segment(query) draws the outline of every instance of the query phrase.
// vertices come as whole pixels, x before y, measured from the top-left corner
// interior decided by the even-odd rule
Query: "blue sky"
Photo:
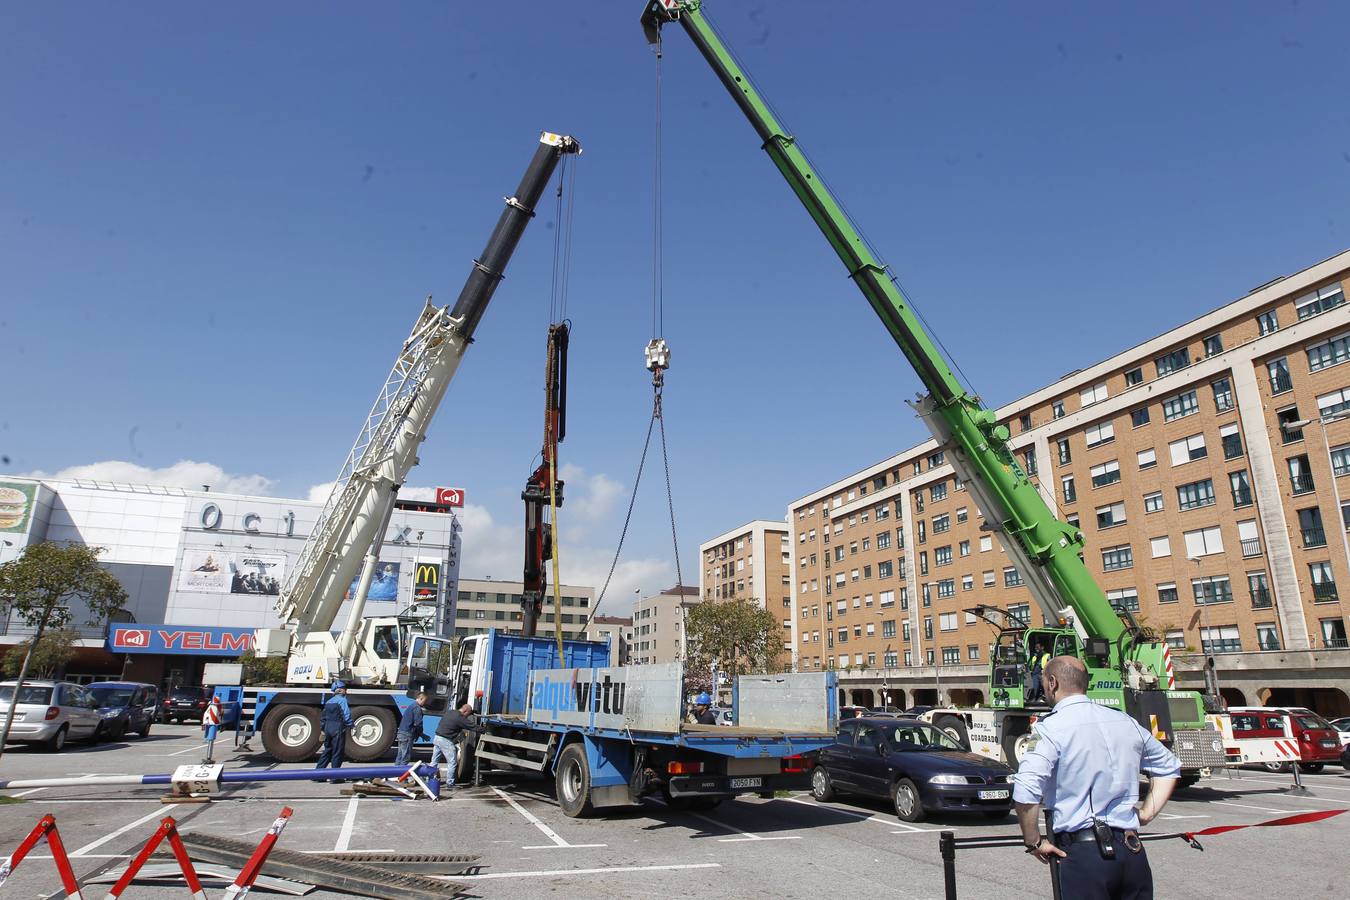
[[[0,328],[7,362],[0,418],[0,473],[80,472],[222,485],[299,496],[333,477],[426,294],[451,303],[544,128],[580,137],[570,309],[574,322],[568,460],[577,490],[562,519],[565,581],[596,580],[616,542],[651,403],[641,351],[650,335],[654,62],[637,23],[641,3],[408,3],[394,4],[19,4],[8,7],[0,34]],[[705,8],[987,400],[1000,404],[1350,245],[1350,134],[1343,47],[1350,11],[1338,4],[1058,4],[722,3]],[[696,544],[749,518],[781,518],[788,501],[925,437],[903,402],[918,383],[684,34],[667,35],[665,66],[665,334],[675,354],[665,400],[685,581],[696,583]],[[532,225],[449,393],[410,483],[463,485],[474,507],[465,534],[467,574],[518,577],[519,490],[537,452],[554,223],[546,211]],[[617,591],[660,589],[674,579],[660,471],[648,470]]]

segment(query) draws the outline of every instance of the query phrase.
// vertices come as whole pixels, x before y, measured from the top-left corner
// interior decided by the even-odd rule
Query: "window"
[[[1151,513],[1161,511],[1164,507],[1163,494],[1159,491],[1155,491],[1143,496],[1145,513]]]
[[[1059,465],[1064,465],[1072,462],[1072,457],[1069,438],[1061,438],[1056,440],[1057,450],[1057,459]]]
[[[1209,605],[1213,604],[1231,602],[1233,598],[1229,576],[1225,575],[1197,577],[1191,581],[1195,603],[1199,605]]]
[[[983,572],[982,577],[982,582],[985,587],[993,587],[996,583],[996,573],[991,570]]]
[[[1276,624],[1272,622],[1270,623],[1257,623],[1256,626],[1258,648],[1264,651],[1281,650]]]
[[[1164,421],[1170,422],[1197,413],[1199,409],[1197,395],[1195,389],[1166,399],[1162,403],[1164,415]]]
[[[1063,401],[1057,400],[1052,402],[1052,418],[1057,419],[1064,417],[1065,411]]]
[[[1132,547],[1128,545],[1119,545],[1119,546],[1104,548],[1102,552],[1103,567],[1105,571],[1114,571],[1129,568],[1133,565]]]
[[[946,498],[948,491],[947,482],[943,481],[934,484],[930,486],[930,498],[934,503]]]
[[[1275,332],[1279,329],[1279,325],[1276,310],[1273,309],[1257,316],[1258,327],[1260,336]]]
[[[1292,406],[1277,410],[1276,414],[1282,436],[1282,444],[1288,444],[1303,440],[1303,426],[1294,424],[1301,422],[1297,406]]]
[[[1014,622],[1019,623],[1025,626],[1029,626],[1031,622],[1030,607],[1028,603],[1008,605],[1007,611],[1010,622]]]
[[[924,617],[923,622],[924,635],[925,639],[931,640],[933,637],[933,621],[930,615],[929,617]]]
[[[1032,429],[1032,418],[1030,413],[1024,413],[1019,415],[1019,426],[1022,433]]]
[[[1061,481],[1064,503],[1069,504],[1076,502],[1076,492],[1074,476],[1072,475],[1061,476]]]
[[[945,451],[938,451],[927,456],[927,463],[930,470],[945,464]]]
[[[1328,544],[1321,514],[1320,507],[1311,507],[1298,510],[1297,512],[1302,539],[1302,546],[1306,549],[1324,547]]]
[[[973,661],[978,661],[980,658],[980,650],[978,645],[967,645],[967,659]]]
[[[891,544],[891,537],[889,531],[881,532],[876,534],[876,548],[879,550],[884,550],[889,548]]]
[[[891,578],[893,574],[893,565],[889,560],[877,562],[877,574],[878,578],[885,579]]]
[[[1162,377],[1168,373],[1190,366],[1189,348],[1183,347],[1155,359],[1155,364],[1157,377]]]
[[[1119,482],[1120,478],[1119,465],[1117,461],[1114,460],[1091,467],[1090,471],[1093,487],[1098,488]]]
[[[1135,588],[1125,588],[1106,591],[1106,598],[1113,607],[1133,612],[1139,612],[1140,608],[1139,599]]]
[[[1217,413],[1234,409],[1234,397],[1230,379],[1224,378],[1211,384]]]
[[[1185,641],[1184,632],[1180,630],[1168,630],[1165,635],[1165,640],[1168,646],[1172,649],[1185,649]]]
[[[1207,449],[1203,434],[1197,434],[1169,443],[1169,450],[1172,466],[1176,466],[1207,457]]]
[[[1253,501],[1251,488],[1247,470],[1241,470],[1229,473],[1230,485],[1234,507],[1238,508],[1251,505]]]
[[[952,549],[950,545],[935,547],[933,553],[934,561],[934,565],[939,567],[949,565],[953,562]]]
[[[961,507],[956,510],[956,521],[959,523],[965,523],[968,519],[968,509],[965,507]]]
[[[953,631],[957,630],[957,613],[942,613],[939,618],[940,631]]]
[[[1038,469],[1036,453],[1034,447],[1029,447],[1023,453],[1023,468],[1026,475],[1033,476],[1038,473]]]
[[[958,545],[958,552],[960,557],[968,557],[970,554],[970,542],[967,540],[961,540]]]
[[[1184,537],[1188,559],[1223,553],[1223,545],[1219,526],[1212,526],[1206,528],[1185,532]]]
[[[1149,408],[1145,406],[1131,411],[1131,419],[1132,427],[1137,428],[1148,424],[1150,420]]]
[[[942,599],[954,597],[956,592],[954,579],[949,578],[947,579],[942,579],[937,582],[937,595],[939,599]]]
[[[1309,461],[1306,455],[1300,454],[1286,460],[1291,482],[1292,492],[1296,494],[1312,493],[1315,489],[1315,485],[1309,465]]]
[[[1163,536],[1150,538],[1151,557],[1156,559],[1166,557],[1171,555],[1169,536]]]
[[[894,638],[896,635],[896,620],[884,620],[882,623],[882,638]]]
[[[1221,427],[1219,432],[1225,461],[1243,456],[1244,451],[1238,424],[1230,423]]]
[[[1268,586],[1266,571],[1247,573],[1247,578],[1251,597],[1252,607],[1256,609],[1271,608],[1272,602]]]
[[[980,552],[987,552],[992,550],[992,536],[988,535],[981,535],[979,544]]]
[[[1098,528],[1103,529],[1125,524],[1126,520],[1125,505],[1122,501],[1105,506],[1099,507],[1095,510]]]
[[[1137,456],[1138,468],[1141,470],[1152,468],[1157,465],[1155,448],[1147,448],[1149,449],[1138,451]]]
[[[1089,426],[1085,431],[1086,443],[1087,447],[1091,448],[1114,440],[1114,432],[1113,423],[1108,421]]]
[[[1295,301],[1295,311],[1299,320],[1306,319],[1341,305],[1346,301],[1339,281],[1314,291]]]
[[[962,591],[967,592],[973,590],[974,586],[974,580],[973,575],[968,574],[962,576]]]
[[[886,607],[893,605],[895,601],[895,596],[894,591],[888,590],[880,591],[878,597],[879,606]]]
[[[1216,501],[1212,479],[1206,479],[1201,481],[1194,482],[1178,486],[1177,490],[1179,509],[1186,510],[1214,505]]]
[[[942,657],[944,665],[951,665],[960,663],[960,656],[959,647],[942,647]]]
[[[922,491],[921,489],[914,492],[913,496],[915,507],[915,511],[920,513],[924,511],[924,500]]]
[[[1341,618],[1319,619],[1324,646],[1333,649],[1343,649],[1350,645],[1347,638],[1344,622]]]
[[[1338,599],[1335,582],[1330,563],[1326,561],[1309,563],[1309,570],[1312,583],[1315,602],[1332,602]]]
[[[1125,371],[1124,376],[1126,386],[1129,387],[1136,385],[1141,384],[1143,380],[1143,371],[1141,366]]]
[[[1160,604],[1173,603],[1178,602],[1178,594],[1176,584],[1168,582],[1157,585],[1158,600]]]
[[[950,516],[946,514],[936,516],[932,518],[932,534],[937,534],[946,532],[950,530]]]
[[[1324,419],[1350,411],[1350,386],[1316,397],[1320,414]]]
[[[1013,566],[1003,568],[1003,579],[1006,587],[1013,587],[1022,585],[1024,583],[1019,571]]]
[[[1080,405],[1084,407],[1103,401],[1108,398],[1107,383],[1103,382],[1080,391]]]
[[[1201,637],[1202,649],[1206,654],[1237,652],[1241,652],[1241,641],[1238,628],[1234,625],[1225,625],[1211,628],[1205,627],[1201,629]]]
[[[921,551],[919,555],[919,569],[920,575],[927,575],[929,570],[928,551]]]
[[[1280,358],[1267,363],[1269,381],[1272,394],[1280,394],[1292,390],[1292,380],[1286,358]]]
[[[1213,334],[1202,339],[1204,353],[1206,358],[1214,356],[1222,352],[1223,348],[1222,338],[1220,334]]]

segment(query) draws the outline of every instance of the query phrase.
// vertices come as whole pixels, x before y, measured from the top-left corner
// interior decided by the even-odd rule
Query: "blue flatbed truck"
[[[435,698],[434,705],[471,703],[479,714],[482,731],[468,740],[459,755],[459,776],[468,780],[487,768],[530,771],[554,779],[560,808],[569,816],[583,816],[600,809],[635,805],[648,795],[662,796],[673,808],[711,809],[727,797],[747,793],[770,796],[777,790],[807,789],[815,752],[833,742],[838,719],[836,679],[834,672],[739,676],[733,686],[733,726],[705,726],[686,723],[682,664],[611,667],[608,642],[563,641],[564,660],[559,660],[554,640],[513,636],[493,631],[463,639],[447,675],[413,670],[407,697],[424,690]],[[431,734],[439,717],[427,715],[425,728]]]

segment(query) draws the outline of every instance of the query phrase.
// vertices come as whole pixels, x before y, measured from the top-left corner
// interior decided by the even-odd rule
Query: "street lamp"
[[[1202,586],[1200,595],[1207,598],[1201,604],[1202,629],[1201,638],[1202,650],[1205,654],[1205,681],[1210,693],[1222,706],[1222,699],[1212,647],[1212,640],[1207,646],[1204,633],[1211,630],[1208,615],[1208,609],[1209,601],[1207,593]],[[1200,573],[1200,556],[1188,556],[1188,561],[1195,563],[1196,567],[1197,577],[1203,577]]]

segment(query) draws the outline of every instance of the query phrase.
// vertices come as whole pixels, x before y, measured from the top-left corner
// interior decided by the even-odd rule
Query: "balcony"
[[[1301,528],[1302,539],[1304,548],[1310,548],[1325,547],[1327,544],[1325,530],[1319,526],[1309,526]]]
[[[1336,601],[1338,598],[1335,581],[1327,581],[1312,584],[1314,600],[1318,602],[1323,602]]]
[[[1324,638],[1323,644],[1326,649],[1345,649],[1350,648],[1350,639],[1343,637],[1334,637],[1330,638]]]
[[[1310,493],[1315,491],[1315,486],[1312,476],[1308,473],[1291,475],[1292,490],[1295,495]]]
[[[1271,373],[1270,381],[1272,394],[1276,395],[1293,390],[1291,375],[1287,372],[1278,370]]]
[[[1232,492],[1234,508],[1250,506],[1253,502],[1253,497],[1250,489],[1240,489]]]
[[[1260,538],[1245,539],[1240,542],[1241,546],[1241,551],[1244,558],[1252,558],[1262,555],[1262,547]]]
[[[1269,591],[1264,588],[1252,589],[1251,595],[1252,605],[1252,609],[1266,609],[1272,607],[1272,601]]]

